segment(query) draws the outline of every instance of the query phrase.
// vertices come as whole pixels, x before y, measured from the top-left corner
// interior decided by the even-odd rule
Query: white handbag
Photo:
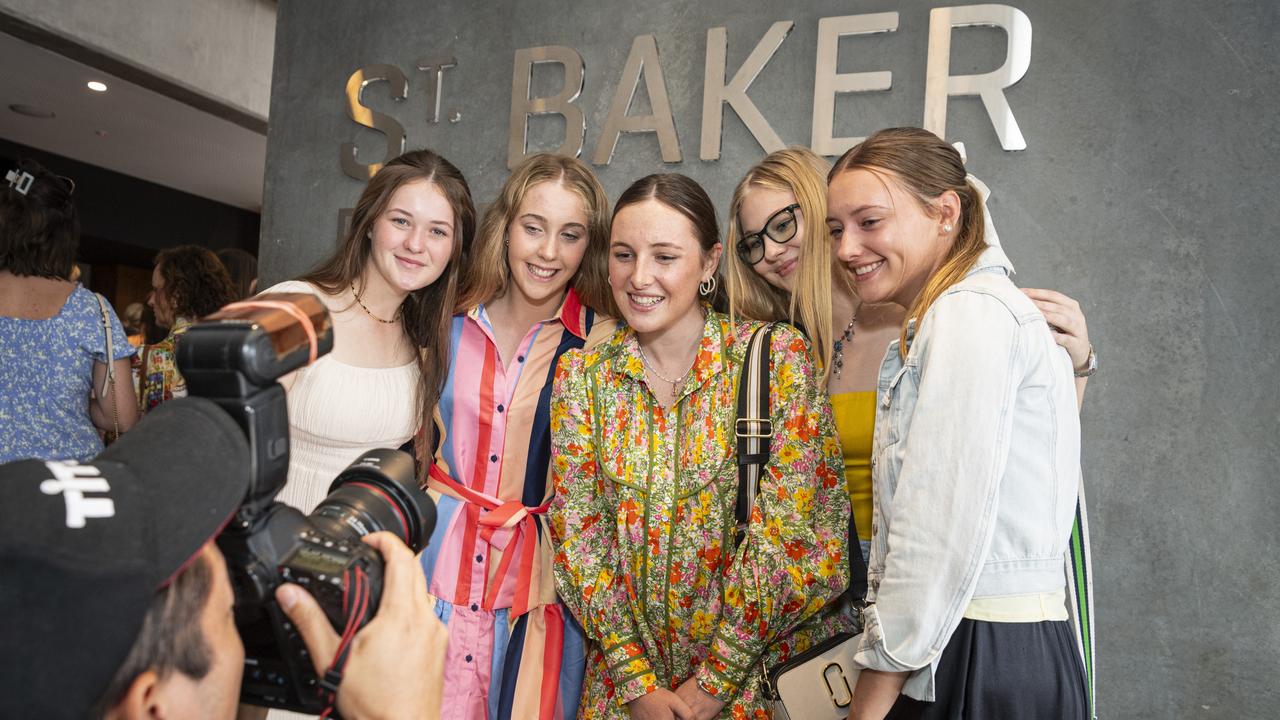
[[[853,656],[861,636],[843,633],[771,669],[766,679],[765,694],[772,699],[773,717],[777,720],[842,720],[847,717],[859,671],[853,663]]]

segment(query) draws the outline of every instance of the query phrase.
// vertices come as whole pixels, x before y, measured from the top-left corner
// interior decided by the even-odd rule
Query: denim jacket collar
[[[1002,248],[996,245],[990,245],[979,257],[967,275],[971,276],[976,273],[996,268],[1002,269],[1006,275],[1011,276],[1016,272],[1010,260]]]

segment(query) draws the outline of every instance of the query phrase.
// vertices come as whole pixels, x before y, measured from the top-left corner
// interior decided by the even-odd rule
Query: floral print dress
[[[551,419],[555,497],[551,511],[558,590],[592,642],[579,718],[629,718],[625,703],[659,688],[675,689],[691,677],[726,704],[720,717],[770,717],[760,686],[762,670],[849,626],[832,602],[847,585],[848,498],[844,490],[841,453],[828,400],[815,377],[806,341],[790,326],[776,326],[772,337],[770,373],[773,443],[745,540],[734,549],[735,501],[738,485],[735,436],[737,386],[747,342],[760,323],[730,323],[725,315],[709,311],[695,364],[671,408],[661,408],[647,386],[634,332],[624,326],[597,349],[566,352],[557,373]]]
[[[136,396],[142,413],[148,412],[164,402],[179,397],[187,397],[186,383],[178,368],[176,357],[176,349],[179,338],[191,327],[192,322],[179,317],[174,322],[168,335],[158,343],[144,346],[133,359],[132,370]]]

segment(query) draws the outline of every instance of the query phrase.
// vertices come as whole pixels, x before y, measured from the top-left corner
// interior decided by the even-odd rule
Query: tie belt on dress
[[[500,590],[511,569],[512,559],[519,555],[519,565],[511,611],[512,618],[524,615],[530,608],[532,571],[536,556],[538,530],[536,516],[546,514],[550,506],[550,500],[540,506],[528,507],[518,500],[504,501],[465,486],[450,476],[435,463],[429,469],[430,479],[448,489],[459,499],[466,503],[470,518],[478,524],[480,539],[504,551],[493,581],[485,580],[489,585],[482,602],[485,610],[493,611]],[[455,604],[465,604],[469,598],[455,599]],[[459,594],[465,594],[466,589],[459,587]]]

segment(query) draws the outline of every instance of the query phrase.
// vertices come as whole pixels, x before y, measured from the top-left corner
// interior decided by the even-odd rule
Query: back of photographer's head
[[[5,640],[0,651],[0,688],[9,711],[20,717],[76,718],[127,711],[129,702],[188,702],[187,707],[235,706],[241,670],[241,650],[231,613],[233,599],[225,565],[212,541],[231,518],[249,486],[249,454],[241,429],[211,402],[191,397],[163,405],[88,465],[27,460],[0,466],[4,500],[0,505],[0,634]]]

